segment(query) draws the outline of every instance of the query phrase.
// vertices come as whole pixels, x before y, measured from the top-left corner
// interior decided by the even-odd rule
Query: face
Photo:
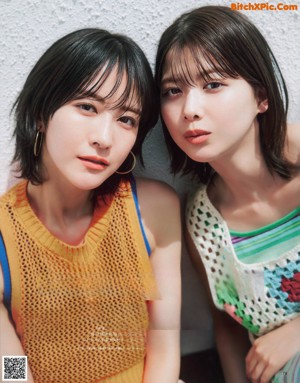
[[[258,126],[256,118],[257,114],[266,110],[266,104],[258,101],[251,86],[243,78],[223,78],[207,65],[203,65],[212,79],[207,81],[201,76],[190,54],[184,51],[184,61],[188,62],[190,71],[189,76],[193,78],[194,85],[187,85],[173,78],[172,70],[167,57],[161,83],[161,111],[163,119],[174,141],[189,157],[198,162],[207,162],[211,163],[232,156],[252,141],[255,134],[255,126]]]
[[[46,178],[51,181],[60,182],[64,185],[71,185],[76,188],[84,190],[92,190],[99,186],[120,167],[128,155],[134,144],[137,136],[140,116],[139,103],[127,105],[114,109],[113,107],[123,93],[126,86],[126,78],[125,74],[118,89],[109,99],[104,99],[110,92],[115,84],[116,78],[116,68],[108,77],[98,92],[96,96],[72,100],[58,109],[50,120],[46,127],[41,129],[45,134],[42,156],[42,164],[46,171]]]

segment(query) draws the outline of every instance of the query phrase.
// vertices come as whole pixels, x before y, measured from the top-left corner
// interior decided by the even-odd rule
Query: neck
[[[284,182],[279,176],[271,174],[264,164],[262,164],[254,169],[252,163],[251,169],[247,169],[240,164],[235,166],[230,166],[230,172],[222,166],[214,168],[218,174],[218,188],[226,193],[226,191],[237,201],[254,201],[263,199]]]
[[[219,176],[216,177],[217,189],[229,198],[242,202],[249,201],[261,200],[284,181],[277,175],[272,175],[267,167],[261,151],[258,135],[258,129],[256,129],[253,137],[235,150],[230,153],[227,153],[210,164]]]
[[[66,233],[70,232],[72,227],[77,226],[80,221],[80,224],[81,229],[73,240],[77,243],[84,234],[88,227],[92,217],[93,207],[90,197],[90,191],[84,191],[73,188],[67,188],[49,181],[45,181],[42,185],[34,185],[29,183],[27,192],[29,201],[33,210],[43,224],[54,234],[61,237],[58,233]],[[73,242],[70,238],[69,242]]]

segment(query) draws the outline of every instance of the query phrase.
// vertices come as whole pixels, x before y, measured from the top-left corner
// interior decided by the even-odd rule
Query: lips
[[[210,132],[203,130],[197,129],[195,130],[189,130],[186,132],[185,132],[184,136],[187,140],[189,142],[193,144],[199,144],[205,142],[209,137],[211,133],[212,132]]]
[[[103,158],[96,156],[80,156],[79,159],[83,164],[86,167],[90,169],[97,170],[102,170],[106,168],[109,164],[109,160],[108,162],[105,158]]]

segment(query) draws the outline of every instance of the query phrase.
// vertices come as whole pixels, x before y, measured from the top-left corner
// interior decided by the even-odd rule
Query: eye
[[[221,88],[224,84],[220,83],[221,82],[213,81],[215,82],[211,82],[205,85],[204,88],[204,89],[213,90]]]
[[[137,125],[137,120],[132,117],[126,116],[121,116],[118,121],[119,121],[123,124],[124,124],[129,127],[136,127]]]
[[[96,109],[94,105],[86,103],[80,103],[82,104],[77,104],[77,107],[82,110],[86,112],[96,112]]]
[[[169,97],[176,96],[176,95],[181,93],[181,92],[180,88],[174,87],[170,88],[169,88],[162,90],[162,96],[165,97]]]

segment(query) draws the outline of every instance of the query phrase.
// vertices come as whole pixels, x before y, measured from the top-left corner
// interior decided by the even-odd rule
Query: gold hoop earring
[[[39,131],[38,130],[35,139],[33,151],[35,157],[38,157],[40,154],[42,146],[43,140],[43,133]]]
[[[118,174],[123,175],[130,173],[135,168],[136,164],[136,158],[133,152],[131,150],[130,154],[132,155],[133,159],[133,163],[130,169],[126,171],[122,172],[123,171],[117,171],[114,173]]]

